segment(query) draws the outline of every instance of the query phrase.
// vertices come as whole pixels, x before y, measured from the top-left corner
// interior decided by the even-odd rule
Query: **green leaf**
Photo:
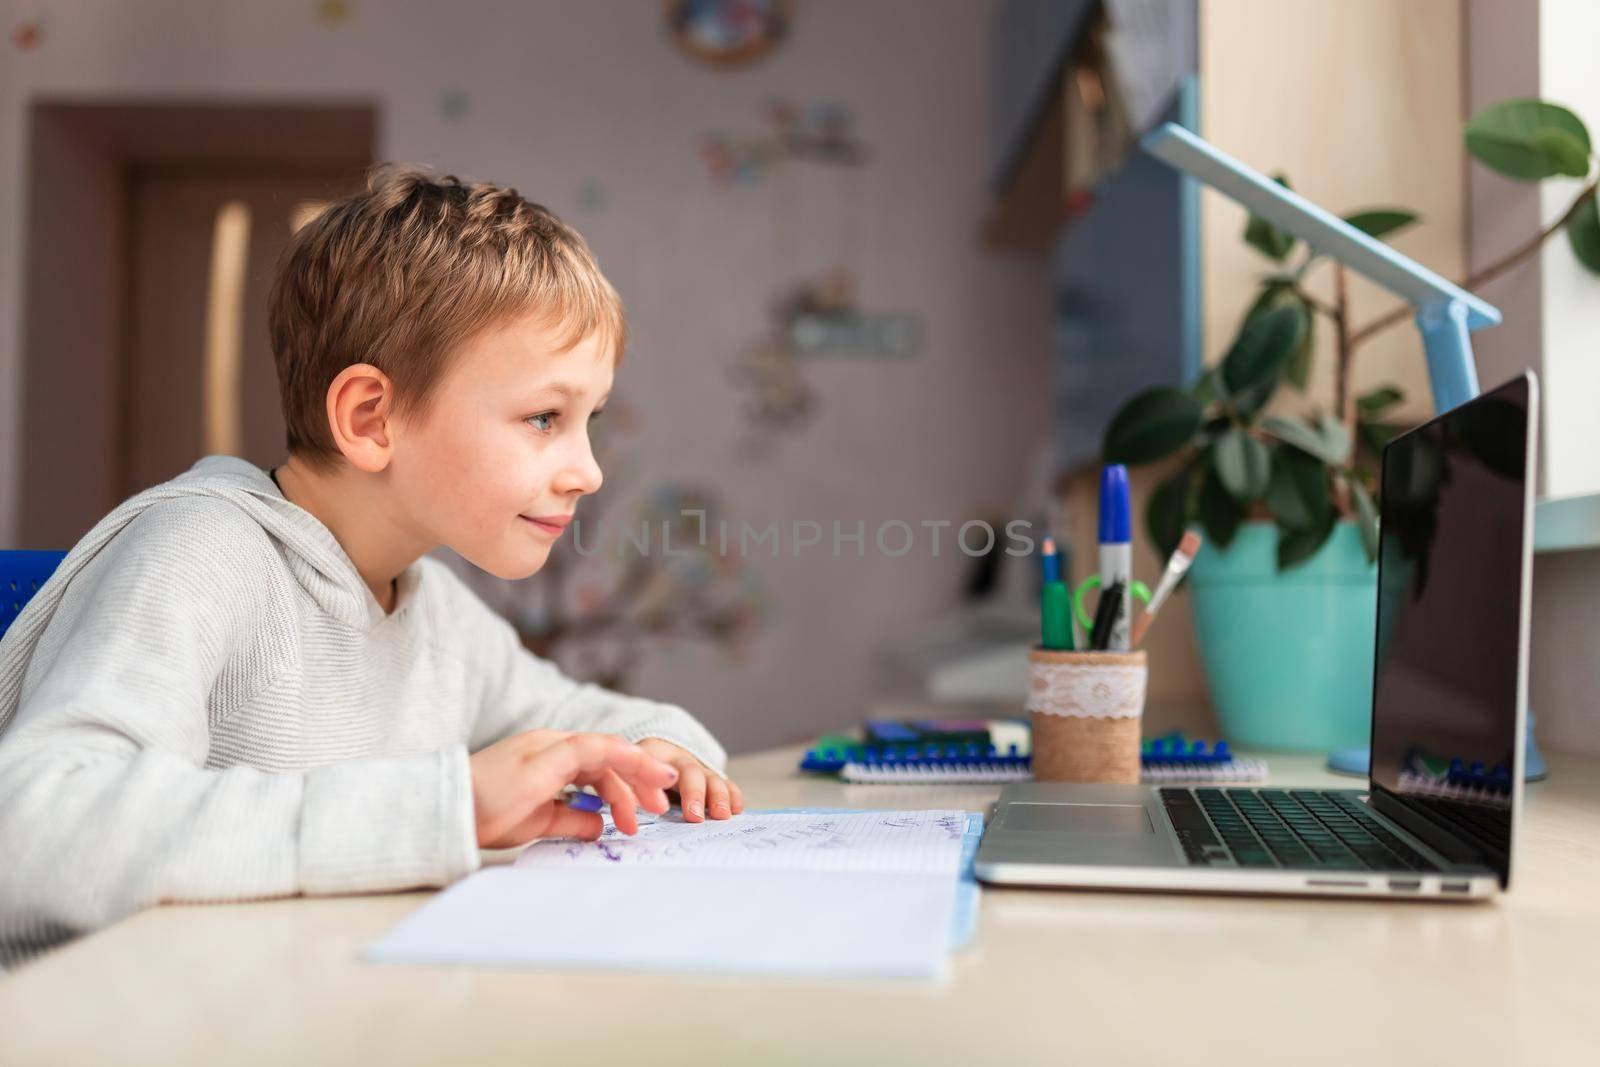
[[[1360,479],[1352,477],[1347,479],[1357,512],[1357,523],[1366,557],[1369,563],[1376,562],[1378,549],[1378,514],[1370,494]]]
[[[1105,433],[1103,451],[1106,463],[1142,464],[1165,457],[1189,442],[1199,428],[1202,417],[1201,403],[1188,393],[1171,387],[1156,387],[1135,395],[1115,415]]]
[[[1588,132],[1582,121],[1568,109],[1537,99],[1504,101],[1484,108],[1465,125],[1465,141],[1468,151],[1487,166],[1512,178],[1531,181],[1558,175],[1584,177],[1588,174],[1591,145]]]
[[[1298,391],[1304,392],[1309,382],[1314,355],[1314,344],[1315,330],[1311,328],[1312,316],[1308,306],[1305,311],[1307,326],[1300,343],[1293,351],[1285,365],[1284,376]]]
[[[1331,515],[1312,529],[1292,529],[1280,527],[1278,531],[1277,566],[1280,571],[1289,569],[1311,558],[1321,549],[1333,531],[1336,522]]]
[[[1242,416],[1251,416],[1264,404],[1276,387],[1287,361],[1301,342],[1308,325],[1305,308],[1296,302],[1270,308],[1247,320],[1234,343],[1222,360],[1222,383]]]
[[[1326,447],[1325,457],[1335,457],[1329,461],[1336,466],[1342,466],[1349,460],[1352,444],[1349,432],[1343,422],[1330,414],[1324,413],[1318,420],[1318,432]]]
[[[1298,529],[1310,529],[1321,523],[1333,510],[1325,466],[1317,460],[1292,448],[1274,449],[1271,474],[1265,496],[1265,502],[1269,511],[1281,526]]]
[[[1224,487],[1241,503],[1248,503],[1260,498],[1265,491],[1270,477],[1271,454],[1266,445],[1243,430],[1232,428],[1219,436],[1214,447],[1213,455],[1215,468]]]
[[[1416,223],[1419,217],[1413,212],[1394,208],[1374,208],[1344,216],[1344,221],[1372,237],[1380,237]]]
[[[1261,291],[1244,316],[1244,323],[1275,306],[1298,305],[1305,316],[1306,328],[1299,344],[1291,353],[1284,367],[1284,376],[1302,393],[1309,382],[1314,346],[1313,312],[1308,303],[1294,291],[1294,282],[1281,276],[1273,276],[1266,280]]]
[[[1359,415],[1374,416],[1401,402],[1405,397],[1398,387],[1391,385],[1384,385],[1355,398]]]
[[[1227,398],[1225,388],[1221,381],[1220,367],[1214,366],[1203,372],[1190,392],[1201,405],[1224,402]]]
[[[1358,421],[1357,429],[1358,437],[1372,452],[1380,454],[1386,445],[1403,431],[1403,427],[1397,424],[1374,421]]]
[[[1146,526],[1150,539],[1156,548],[1160,558],[1167,558],[1175,550],[1183,535],[1188,517],[1188,501],[1190,480],[1194,469],[1192,464],[1185,464],[1181,469],[1157,485],[1146,506]]]
[[[1280,262],[1286,258],[1296,243],[1295,238],[1258,216],[1250,214],[1244,234],[1244,241],[1272,260]],[[1273,176],[1275,181],[1286,188],[1291,188],[1285,174],[1279,173]]]
[[[1588,146],[1567,133],[1560,131],[1543,131],[1534,136],[1533,141],[1536,149],[1546,156],[1560,174],[1576,177],[1586,177],[1589,169]]]
[[[1200,521],[1210,542],[1220,549],[1226,549],[1233,539],[1245,516],[1242,507],[1220,482],[1214,463],[1209,463],[1199,493],[1198,509]]]
[[[1257,315],[1277,305],[1281,297],[1292,292],[1293,282],[1280,275],[1273,275],[1266,278],[1263,282],[1261,290],[1241,320],[1241,328]]]
[[[1569,244],[1575,256],[1586,269],[1593,273],[1600,274],[1600,210],[1597,210],[1596,195],[1590,195],[1579,206],[1571,219],[1567,222],[1566,231]]]
[[[1332,466],[1342,466],[1349,457],[1350,443],[1344,427],[1325,415],[1320,426],[1314,426],[1305,420],[1290,416],[1272,415],[1262,420],[1260,427],[1262,431]]]

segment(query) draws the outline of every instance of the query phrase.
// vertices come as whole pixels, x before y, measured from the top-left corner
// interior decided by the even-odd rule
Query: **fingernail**
[[[703,815],[703,805],[698,801],[691,801],[688,805],[688,810],[690,813],[698,816]]]

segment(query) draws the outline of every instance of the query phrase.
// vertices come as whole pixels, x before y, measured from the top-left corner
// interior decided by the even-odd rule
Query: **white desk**
[[[1600,760],[1555,756],[1551,782],[1530,787],[1520,880],[1509,897],[1489,905],[1393,903],[986,889],[976,942],[944,984],[763,980],[635,973],[529,972],[364,964],[357,952],[421,903],[421,894],[158,908],[116,925],[0,979],[0,1063],[299,1063],[634,1062],[759,1065],[789,1063],[1267,1063],[1556,1065],[1600,1062]],[[732,767],[752,806],[987,807],[996,788],[847,786],[794,773],[795,748],[737,758]],[[1276,784],[1351,785],[1320,772],[1317,759],[1277,757],[1273,763]]]

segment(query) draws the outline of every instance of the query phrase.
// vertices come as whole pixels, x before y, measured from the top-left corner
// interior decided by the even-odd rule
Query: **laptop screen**
[[[1403,820],[1433,844],[1439,826],[1469,847],[1445,852],[1453,860],[1482,862],[1507,882],[1522,678],[1520,671],[1527,491],[1530,476],[1529,379],[1523,376],[1394,440],[1383,453],[1371,777],[1375,801],[1387,812],[1397,805],[1413,818]]]

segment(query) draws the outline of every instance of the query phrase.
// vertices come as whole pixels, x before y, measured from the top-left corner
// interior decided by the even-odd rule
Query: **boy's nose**
[[[574,461],[563,469],[553,487],[557,492],[568,493],[592,494],[599,489],[603,481],[603,474],[591,451],[583,448],[581,455],[574,457]]]

